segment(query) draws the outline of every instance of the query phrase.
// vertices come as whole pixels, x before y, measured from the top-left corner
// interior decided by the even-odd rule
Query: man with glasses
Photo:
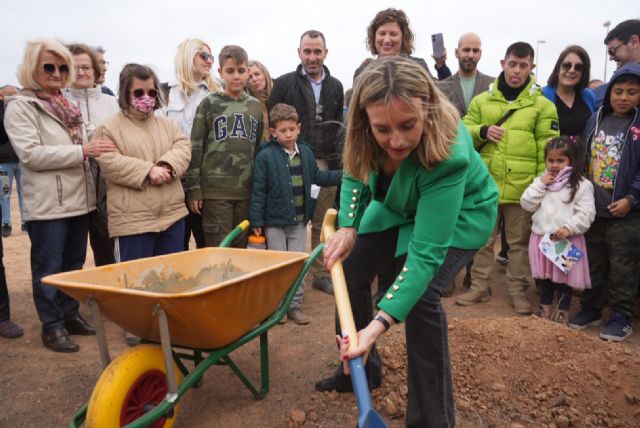
[[[104,53],[105,55],[105,50],[100,46],[94,47],[94,49],[98,58],[99,63],[101,68],[100,76],[96,80],[96,84],[101,85],[101,89],[103,93],[108,95],[115,96],[111,89],[104,85],[106,77],[106,72],[109,65],[109,62],[105,60]]]
[[[315,29],[302,33],[298,54],[301,63],[295,71],[286,74],[276,79],[268,103],[269,111],[278,103],[284,103],[292,106],[296,109],[302,125],[300,138],[313,147],[318,167],[323,170],[340,168],[340,140],[343,111],[343,86],[339,80],[331,76],[329,69],[323,64],[328,52],[324,35]],[[323,187],[319,189],[312,188],[311,197],[318,198],[312,221],[312,247],[318,244],[323,217],[327,209],[332,207],[335,201],[336,187]],[[312,287],[330,294],[333,294],[333,286],[319,257],[311,269],[313,276]]]
[[[618,69],[628,63],[634,62],[640,63],[640,19],[630,19],[620,23],[609,32],[604,40],[610,60],[615,61]],[[596,108],[600,107],[607,91],[607,85],[602,85],[594,90],[596,97]]]

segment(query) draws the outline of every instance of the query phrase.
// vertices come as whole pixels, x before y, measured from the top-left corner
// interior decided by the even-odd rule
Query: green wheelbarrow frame
[[[158,305],[155,314],[158,318],[161,335],[161,342],[167,376],[168,392],[164,400],[136,420],[125,426],[127,428],[136,428],[148,426],[164,416],[171,416],[174,408],[189,389],[199,385],[205,372],[213,365],[227,365],[257,400],[264,398],[269,391],[268,330],[277,324],[285,316],[290,303],[312,264],[325,247],[322,243],[313,249],[305,263],[277,310],[260,324],[232,343],[222,348],[214,349],[172,348],[170,340],[166,315]],[[235,363],[228,354],[258,337],[260,338],[260,387],[255,386]],[[110,358],[98,303],[91,300],[89,304],[96,328],[96,334],[104,368],[110,363]],[[248,226],[248,222],[243,222],[227,235],[221,243],[219,247],[228,247]],[[80,427],[85,421],[89,403],[87,402],[78,410],[69,423],[69,427]],[[176,379],[172,362],[174,362],[184,377],[178,386]],[[182,361],[191,361],[196,366],[190,371]],[[145,343],[158,343],[145,341]]]

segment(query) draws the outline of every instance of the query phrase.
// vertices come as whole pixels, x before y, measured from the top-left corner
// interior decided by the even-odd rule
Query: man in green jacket
[[[479,95],[472,100],[464,120],[474,140],[474,146],[487,166],[499,189],[499,217],[504,216],[506,237],[510,248],[508,254],[507,279],[511,303],[517,314],[531,314],[531,307],[525,294],[531,276],[528,254],[528,246],[531,222],[530,215],[520,207],[520,196],[534,178],[545,170],[544,147],[549,139],[559,135],[558,117],[555,106],[543,96],[540,88],[535,82],[531,73],[534,67],[534,50],[528,43],[518,42],[510,45],[501,64],[503,71],[486,92]],[[498,224],[496,224],[490,240],[475,256],[471,273],[472,284],[470,290],[457,298],[455,303],[465,306],[489,300],[489,278],[494,262],[493,250]]]

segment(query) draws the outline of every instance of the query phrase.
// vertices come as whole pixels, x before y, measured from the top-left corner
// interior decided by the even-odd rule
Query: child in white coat
[[[540,288],[540,317],[566,324],[572,295],[572,289],[585,289],[591,286],[584,234],[589,228],[595,217],[595,209],[593,185],[582,176],[581,148],[582,144],[579,138],[562,136],[551,139],[545,147],[545,157],[546,171],[532,182],[521,197],[521,207],[532,214],[532,231],[529,244],[529,256],[532,274]],[[566,274],[549,259],[544,254],[538,247],[545,233],[550,233],[552,240],[557,241],[567,239],[584,254]],[[553,311],[552,304],[554,293],[557,293],[557,307]]]

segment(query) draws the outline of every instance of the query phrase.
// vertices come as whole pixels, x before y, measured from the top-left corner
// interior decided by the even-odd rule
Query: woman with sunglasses
[[[262,141],[268,141],[272,138],[269,129],[268,110],[267,103],[273,87],[273,82],[265,65],[256,60],[249,60],[249,78],[247,82],[247,90],[249,94],[260,101],[263,107],[263,132]],[[322,105],[318,105],[318,107],[322,107]]]
[[[570,45],[562,51],[547,82],[547,86],[543,88],[543,95],[556,105],[559,121],[560,134],[568,136],[581,136],[588,120],[594,110],[595,98],[594,94],[588,87],[590,76],[590,59],[588,54],[582,47],[575,45]]]
[[[170,118],[179,126],[186,137],[190,137],[192,125],[196,110],[200,103],[209,93],[217,91],[219,87],[211,73],[214,60],[210,47],[204,41],[194,38],[188,38],[179,44],[175,58],[175,81],[170,83],[166,90],[167,106],[157,110],[156,114]],[[183,244],[183,249],[188,250],[192,233],[198,249],[205,246],[204,235],[202,229],[202,216],[190,211],[185,220],[185,230]]]
[[[114,239],[114,250],[116,262],[131,260],[183,251],[184,218],[187,214],[182,186],[179,179],[187,168],[190,158],[190,142],[173,120],[155,115],[154,111],[163,106],[157,76],[149,67],[137,64],[127,64],[120,73],[118,100],[121,112],[105,120],[96,131],[96,136],[100,139],[114,142],[117,148],[116,152],[106,154],[97,159],[107,185],[107,204],[109,236]]]
[[[75,80],[75,71],[70,51],[57,40],[28,41],[22,62],[17,71],[18,81],[24,89],[17,95],[5,99],[5,128],[20,162],[23,193],[23,211],[31,244],[31,261],[33,296],[37,312],[42,324],[42,343],[55,352],[74,352],[80,349],[70,336],[74,334],[87,335],[95,333],[94,327],[80,316],[78,301],[52,287],[43,285],[40,280],[47,275],[82,268],[86,255],[89,214],[96,206],[94,184],[87,160],[115,150],[115,145],[106,141],[88,141],[80,110],[63,96],[62,90]]]
[[[101,64],[96,52],[84,44],[71,44],[67,46],[71,53],[75,65],[76,77],[70,88],[64,91],[65,96],[72,101],[79,107],[87,134],[90,139],[95,130],[106,118],[119,112],[117,100],[114,96],[103,93],[101,87],[98,83],[102,74]],[[113,246],[108,236],[106,202],[106,185],[96,163],[92,161],[90,165],[96,187],[97,209],[90,214],[89,233],[89,239],[93,252],[95,265],[99,266],[114,263]]]

